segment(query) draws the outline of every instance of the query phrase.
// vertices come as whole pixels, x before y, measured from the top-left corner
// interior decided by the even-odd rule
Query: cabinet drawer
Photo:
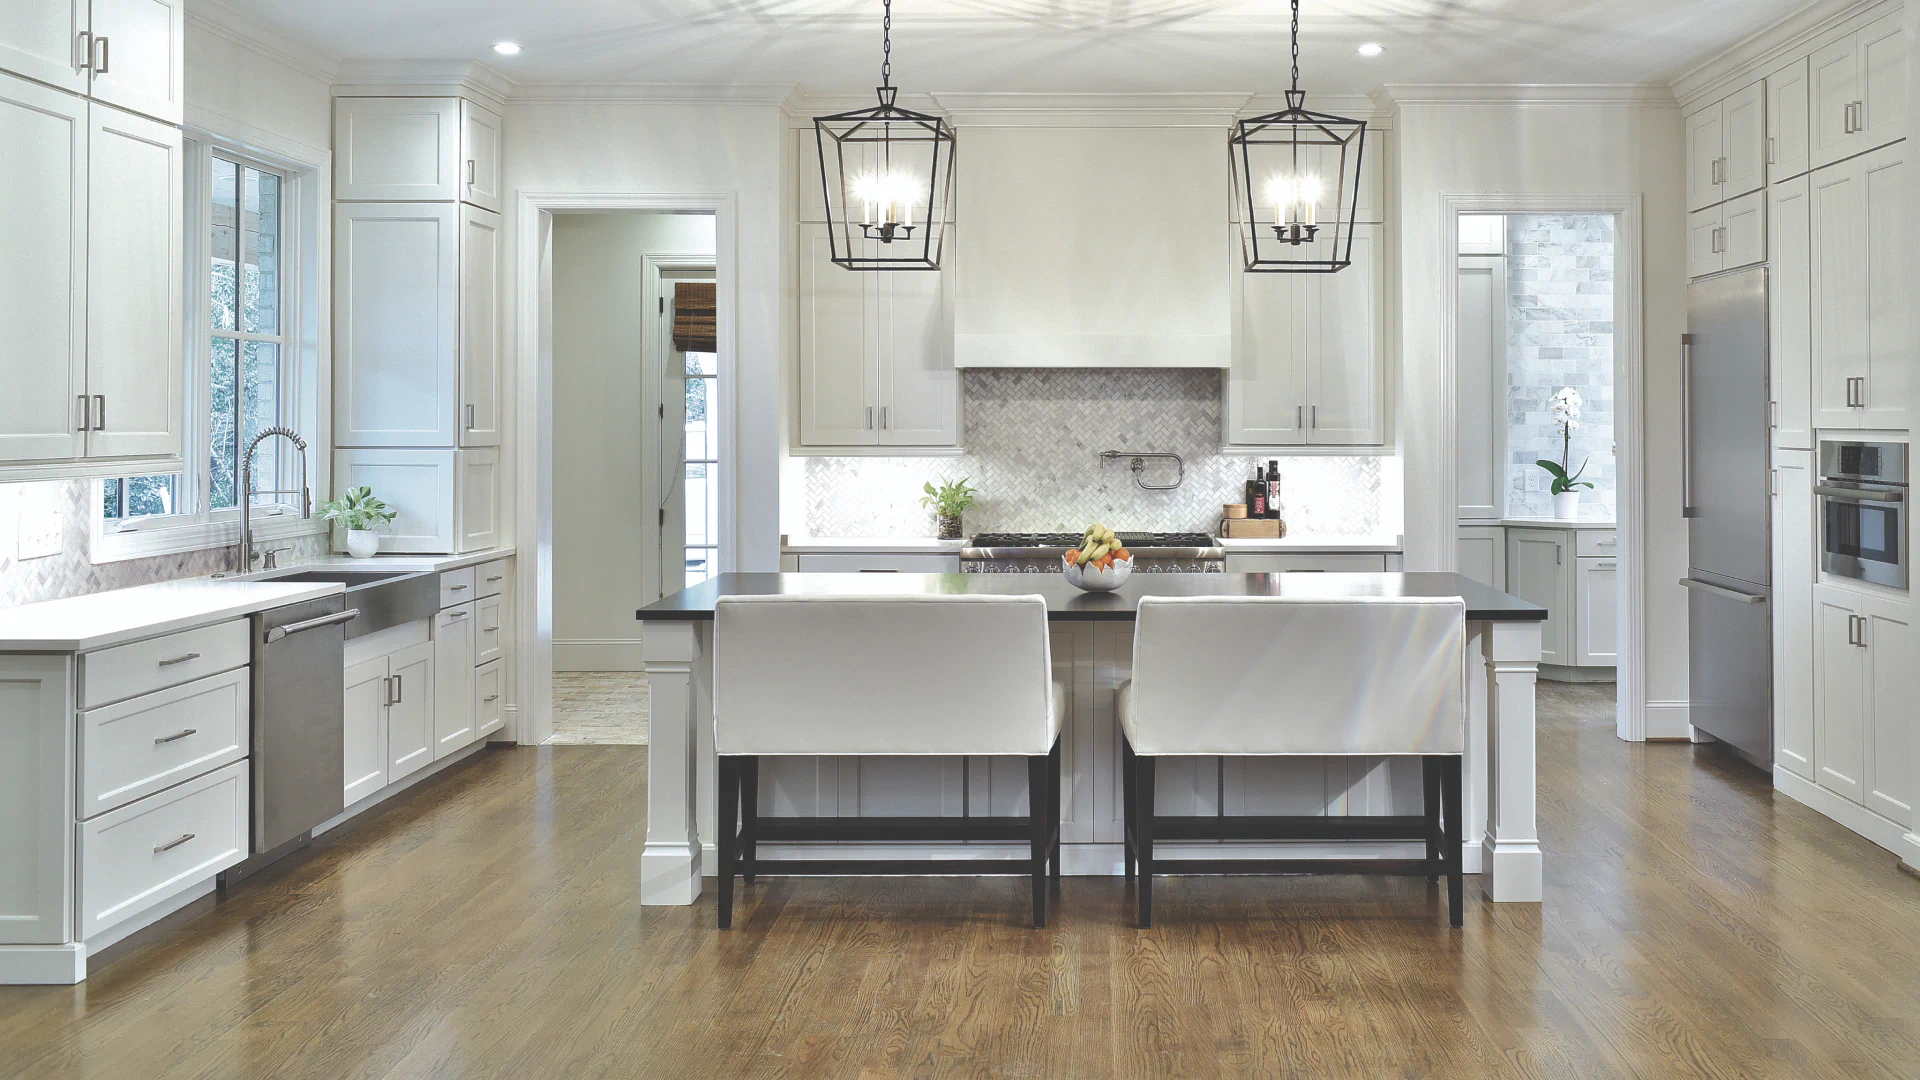
[[[81,708],[91,708],[184,683],[249,663],[248,620],[239,619],[89,653],[81,658]]]
[[[472,601],[476,596],[476,577],[475,568],[468,567],[440,573],[440,604],[443,609]]]
[[[87,819],[249,755],[250,668],[241,668],[80,714],[78,817]]]
[[[1383,572],[1387,566],[1385,554],[1340,553],[1322,554],[1244,554],[1228,552],[1226,570],[1230,573],[1329,572]]]
[[[1612,530],[1579,530],[1576,534],[1576,556],[1581,557],[1611,557],[1617,554],[1617,533]]]
[[[799,572],[894,572],[917,573],[959,573],[959,554],[849,553],[829,553],[825,554],[802,554],[796,557]]]
[[[478,565],[474,568],[476,579],[476,595],[480,597],[499,595],[506,591],[510,560],[500,559]]]
[[[504,727],[504,663],[498,659],[478,666],[475,672],[475,736],[482,739]]]
[[[76,856],[79,939],[86,939],[181,890],[241,861],[246,856],[250,791],[248,762],[243,760],[79,824]]]
[[[475,663],[480,666],[503,657],[507,631],[504,598],[499,596],[490,596],[482,599],[475,604]]]

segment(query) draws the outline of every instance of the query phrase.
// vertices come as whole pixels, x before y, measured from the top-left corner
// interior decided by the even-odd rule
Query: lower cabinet
[[[83,941],[194,883],[208,879],[243,860],[250,850],[249,761],[242,760],[79,824],[77,844],[77,937]]]
[[[394,653],[388,659],[391,697],[387,710],[387,783],[397,782],[433,761],[433,728],[435,693],[435,652],[431,642],[421,642]]]
[[[1609,557],[1600,558],[1578,557],[1576,561],[1575,640],[1575,666],[1617,666],[1619,630],[1617,559]]]
[[[1610,529],[1580,529],[1545,527],[1505,527],[1505,591],[1547,608],[1550,613],[1542,628],[1542,663],[1564,667],[1616,667],[1620,626],[1618,599],[1618,560],[1612,553],[1616,534]],[[1461,528],[1464,573],[1468,551],[1468,529]]]
[[[476,738],[484,738],[504,728],[504,662],[496,658],[474,669],[474,724]]]
[[[1816,569],[1812,452],[1805,450],[1775,450],[1774,457],[1772,552],[1772,661],[1775,764],[1809,781],[1817,780],[1814,765],[1814,612],[1813,591]]]
[[[959,573],[960,569],[959,554],[858,552],[790,554],[795,572],[892,572],[915,573]]]
[[[459,751],[474,741],[476,724],[474,662],[475,648],[474,603],[470,602],[440,612],[434,623],[434,661],[433,758],[437,760]]]
[[[1346,572],[1382,572],[1390,570],[1388,553],[1240,553],[1229,551],[1226,557],[1225,572],[1230,573]]]
[[[343,749],[345,805],[349,806],[387,785],[388,709],[391,697],[388,658],[381,657],[346,667],[345,674]]]
[[[1913,826],[1912,705],[1920,689],[1911,660],[1916,642],[1909,604],[1823,584],[1813,586],[1814,687],[1814,769],[1818,785],[1900,825]]]
[[[1458,572],[1471,579],[1501,591],[1506,591],[1506,557],[1504,531],[1500,526],[1473,526],[1461,525],[1458,529]]]
[[[1541,663],[1569,666],[1575,664],[1574,619],[1575,588],[1573,547],[1570,533],[1562,530],[1511,528],[1507,530],[1507,592],[1548,609],[1549,614],[1542,626]]]

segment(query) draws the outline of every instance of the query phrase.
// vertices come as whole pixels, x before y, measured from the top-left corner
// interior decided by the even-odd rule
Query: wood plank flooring
[[[1153,931],[1136,931],[1118,879],[1067,879],[1050,930],[1029,930],[1020,879],[765,880],[742,891],[733,932],[716,932],[711,897],[689,909],[641,908],[634,897],[644,829],[644,747],[497,749],[217,902],[206,901],[129,943],[77,988],[0,988],[0,1078],[881,1077],[1920,1077],[1920,883],[1884,852],[1773,792],[1760,775],[1713,752],[1677,744],[1627,745],[1613,738],[1607,687],[1542,687],[1539,759],[1548,898],[1542,907],[1485,904],[1470,878],[1466,930],[1448,931],[1441,894],[1423,881],[1364,878],[1162,879]]]

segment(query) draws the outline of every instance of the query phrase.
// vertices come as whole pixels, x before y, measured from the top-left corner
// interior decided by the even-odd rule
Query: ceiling
[[[610,82],[793,85],[822,92],[863,91],[878,84],[880,0],[325,0],[225,0],[281,34],[342,60],[483,60],[519,83]],[[1810,0],[1306,0],[1303,16],[1304,85],[1319,93],[1364,93],[1384,83],[1665,83],[1711,55],[1805,6]],[[900,0],[895,11],[895,81],[912,91],[959,92],[1275,92],[1287,85],[1287,8],[1279,0]],[[519,42],[525,50],[517,57],[495,56],[489,46],[500,39]],[[1354,50],[1368,40],[1387,46],[1383,57],[1363,59]]]

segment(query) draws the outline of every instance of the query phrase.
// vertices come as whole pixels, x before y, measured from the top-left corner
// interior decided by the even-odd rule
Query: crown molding
[[[1685,107],[1703,98],[1735,88],[1728,84],[1747,82],[1763,76],[1778,65],[1825,44],[1823,38],[1836,37],[1860,24],[1900,9],[1901,0],[1817,0],[1813,4],[1753,34],[1676,77],[1669,85],[1675,99]]]
[[[939,107],[953,118],[954,126],[993,127],[1104,126],[1151,127],[1227,127],[1246,109],[1251,96],[1246,93],[1203,93],[1134,94],[1120,93],[972,93],[936,92],[931,95]]]
[[[503,107],[515,94],[515,84],[506,75],[481,62],[468,60],[351,60],[342,63],[332,88],[333,96],[432,96],[469,94],[497,107]]]
[[[582,83],[541,82],[514,84],[509,99],[512,105],[607,105],[628,104],[789,105],[794,98],[794,88],[787,84],[702,84],[595,82]]]
[[[189,0],[184,15],[187,25],[249,50],[324,83],[332,84],[342,63],[340,59],[275,31],[248,14],[239,11],[218,0]]]
[[[1560,107],[1574,105],[1643,107],[1676,105],[1670,87],[1654,84],[1386,84],[1375,91],[1372,97],[1376,107],[1389,110],[1407,106],[1439,106],[1503,108]]]

